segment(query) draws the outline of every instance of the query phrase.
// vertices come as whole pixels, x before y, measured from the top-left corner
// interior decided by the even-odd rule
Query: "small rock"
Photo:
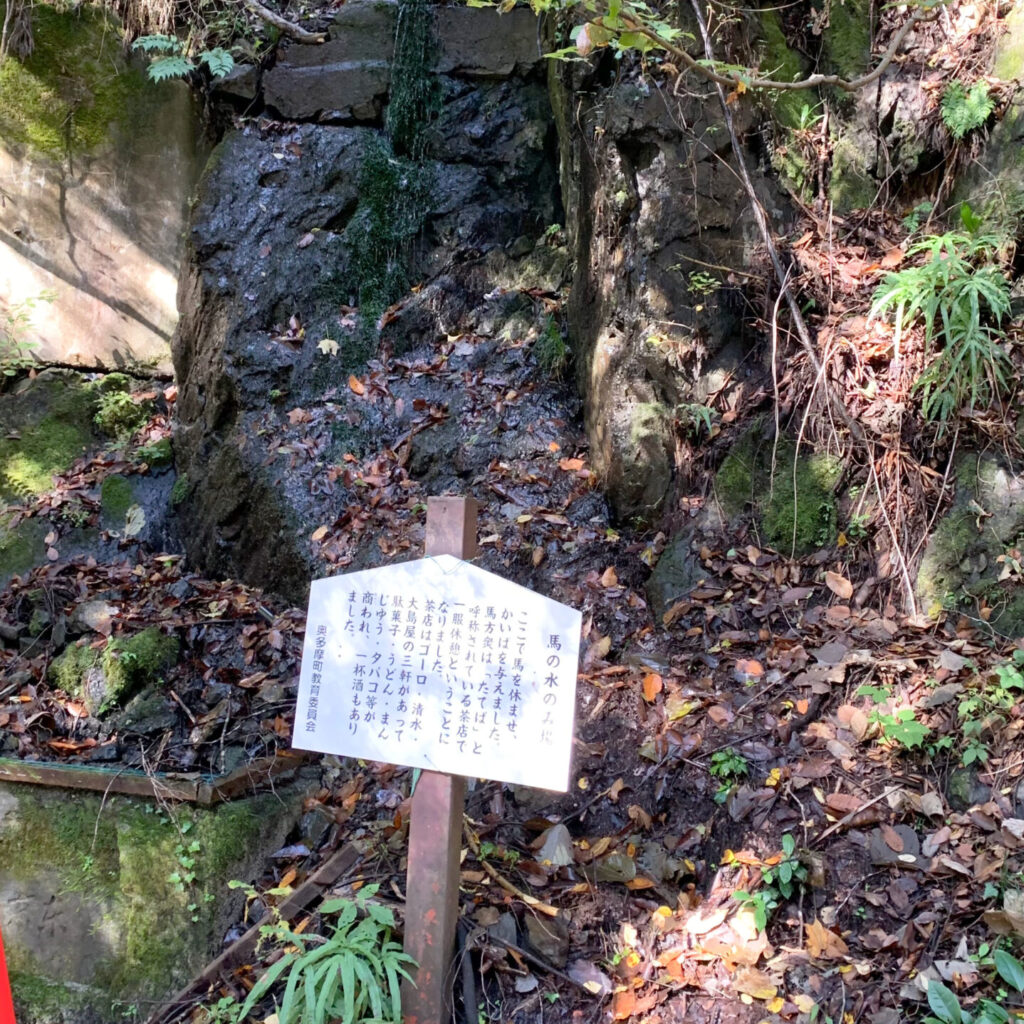
[[[611,993],[613,989],[613,984],[610,978],[599,969],[591,961],[583,960],[576,960],[568,965],[567,974],[587,991],[593,995],[603,998]]]
[[[92,600],[81,603],[77,606],[71,616],[69,623],[69,631],[79,634],[94,631],[109,636],[112,630],[113,622],[119,611],[118,607],[104,600]]]
[[[178,715],[175,707],[162,694],[150,691],[140,694],[131,700],[125,708],[113,718],[110,724],[114,730],[120,734],[148,735],[170,729],[176,725]],[[102,670],[97,668],[88,671],[98,671],[102,676]]]
[[[515,916],[507,912],[500,915],[497,921],[493,924],[487,927],[487,933],[494,938],[514,946],[517,942],[517,929]]]
[[[671,540],[662,553],[645,588],[647,599],[656,622],[660,624],[665,613],[675,603],[686,595],[708,574],[697,553],[693,551],[693,532],[688,532]]]
[[[194,594],[194,589],[190,582],[184,579],[178,579],[166,588],[166,592],[178,600],[186,600]]]
[[[552,917],[531,914],[526,917],[527,945],[540,956],[557,968],[565,965],[569,949],[569,937],[567,923],[560,917]]]
[[[120,755],[119,744],[115,742],[111,742],[96,747],[90,750],[87,759],[89,763],[111,763],[119,761]]]
[[[293,844],[282,848],[270,854],[270,858],[283,860],[309,856],[310,852],[309,848],[304,844]]]
[[[871,832],[869,848],[872,863],[877,866],[894,866],[904,868],[917,868],[922,869],[927,866],[927,862],[920,854],[920,841],[913,829],[905,825],[896,825],[891,828],[902,845],[902,850],[895,850],[886,840],[886,836],[882,829],[876,828]]]
[[[946,785],[946,798],[951,808],[956,811],[964,811],[977,804],[985,803],[991,795],[991,788],[980,781],[978,772],[972,768],[958,768],[949,773]]]
[[[21,628],[5,623],[0,623],[0,644],[7,646],[16,646],[20,636]]]
[[[96,665],[86,669],[82,677],[82,694],[86,707],[91,715],[97,715],[108,697],[109,688],[106,675],[100,666]]]
[[[624,883],[633,880],[636,876],[636,864],[626,853],[613,852],[595,863],[594,867],[596,880],[600,882],[619,882]]]

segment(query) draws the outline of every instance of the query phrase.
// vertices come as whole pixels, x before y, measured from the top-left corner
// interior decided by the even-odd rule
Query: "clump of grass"
[[[557,379],[561,377],[569,362],[570,350],[554,317],[549,317],[544,330],[534,343],[533,352],[539,366],[545,373]]]

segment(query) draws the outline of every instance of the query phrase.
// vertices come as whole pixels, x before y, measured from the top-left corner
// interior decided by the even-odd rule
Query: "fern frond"
[[[986,82],[979,79],[968,92],[960,81],[955,80],[944,89],[940,107],[942,119],[954,140],[959,141],[968,133],[983,126],[993,112],[995,104]]]
[[[185,57],[179,55],[161,58],[154,61],[148,68],[148,75],[151,81],[158,83],[169,79],[185,77],[194,70],[194,65]]]
[[[222,78],[232,71],[235,65],[233,56],[225,49],[219,47],[199,53],[199,61],[206,64],[213,78]]]
[[[175,36],[155,34],[138,37],[133,44],[133,49],[149,53],[159,52],[180,53],[182,44]]]

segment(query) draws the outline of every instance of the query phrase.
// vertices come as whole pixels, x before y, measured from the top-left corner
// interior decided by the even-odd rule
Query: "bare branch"
[[[861,443],[866,440],[863,428],[854,420],[843,402],[830,385],[791,284],[790,277],[783,265],[763,208],[757,196],[747,165],[747,161],[735,129],[732,112],[721,82],[716,82],[716,89],[734,156],[756,225],[761,236],[786,303],[800,343],[823,386],[829,406],[846,427],[853,438]],[[691,0],[709,63],[713,62],[714,56],[711,39],[697,0]],[[734,85],[734,81],[726,80],[725,85]]]
[[[243,0],[245,6],[267,23],[277,28],[285,35],[301,43],[320,44],[326,41],[326,34],[310,32],[291,22],[264,6],[256,0]]]

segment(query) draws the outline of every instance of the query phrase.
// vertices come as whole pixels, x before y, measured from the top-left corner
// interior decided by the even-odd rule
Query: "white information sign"
[[[568,789],[581,618],[579,612],[454,557],[445,555],[313,581],[310,595],[293,742],[297,748],[563,791]]]

